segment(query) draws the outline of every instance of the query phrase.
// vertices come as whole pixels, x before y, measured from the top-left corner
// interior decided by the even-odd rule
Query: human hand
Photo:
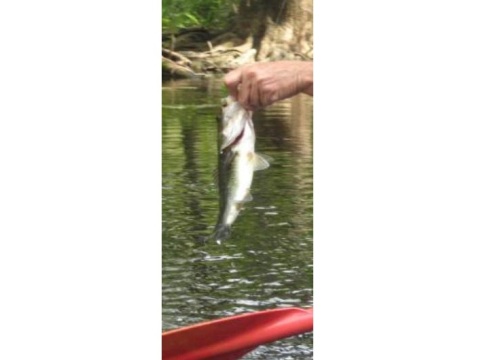
[[[259,108],[265,107],[277,101],[288,98],[302,92],[313,96],[313,63],[305,61],[278,61],[274,62],[256,63],[243,66],[232,71],[225,76],[224,81],[231,95],[247,110],[255,110]]]

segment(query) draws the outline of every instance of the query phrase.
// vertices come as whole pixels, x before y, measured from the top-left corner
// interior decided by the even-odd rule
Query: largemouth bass
[[[252,112],[245,109],[230,96],[222,100],[222,115],[219,121],[219,147],[218,182],[220,197],[220,210],[215,230],[212,236],[219,243],[229,237],[231,231],[231,227],[245,203],[252,200],[250,189],[252,184],[254,171],[266,169],[269,165],[267,159],[255,152],[255,133],[252,118]]]

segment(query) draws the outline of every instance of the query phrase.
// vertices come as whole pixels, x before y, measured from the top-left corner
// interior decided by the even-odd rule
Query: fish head
[[[244,132],[245,127],[252,122],[252,112],[246,110],[236,101],[230,96],[222,100],[222,110],[221,129],[222,139],[221,150],[223,150],[236,142],[240,139]]]

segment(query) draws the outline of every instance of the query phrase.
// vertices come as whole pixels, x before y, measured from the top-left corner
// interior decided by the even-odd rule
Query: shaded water
[[[163,331],[203,321],[240,313],[283,307],[309,307],[313,305],[313,222],[312,193],[313,189],[312,148],[312,98],[302,95],[276,104],[253,115],[257,138],[256,150],[275,159],[269,169],[255,173],[251,191],[254,200],[246,204],[233,226],[231,237],[220,246],[213,241],[203,244],[197,239],[212,233],[218,214],[218,190],[212,177],[217,163],[217,130],[215,117],[220,112],[220,99],[226,95],[221,79],[167,82],[163,84],[162,133],[162,212],[162,309]],[[312,359],[312,334],[306,334],[259,347],[244,359]]]

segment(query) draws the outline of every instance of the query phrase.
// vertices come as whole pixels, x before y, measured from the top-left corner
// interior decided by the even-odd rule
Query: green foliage
[[[227,20],[233,9],[233,5],[239,0],[162,0],[162,29],[174,32],[178,29],[198,26],[202,26],[208,28],[217,28],[222,27],[226,24]]]

